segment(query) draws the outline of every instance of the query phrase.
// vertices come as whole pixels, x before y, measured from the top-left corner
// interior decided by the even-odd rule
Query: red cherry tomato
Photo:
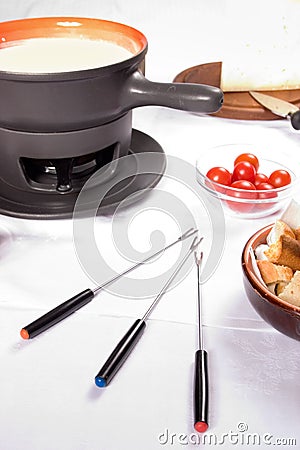
[[[276,195],[278,194],[274,191],[274,187],[271,183],[263,182],[259,184],[258,184],[256,188],[259,191],[270,191],[272,190],[274,192],[268,192],[268,196],[269,195],[271,196],[266,198],[270,198],[278,196]]]
[[[227,200],[227,205],[233,210],[237,212],[245,213],[249,212],[253,209],[255,205],[246,201],[249,200],[253,200],[257,199],[257,195],[255,185],[249,181],[245,180],[240,180],[232,183],[230,187],[226,191],[226,195],[233,197],[237,199],[246,200],[243,202],[238,202]],[[236,189],[230,189],[234,187]]]
[[[231,183],[230,187],[236,188],[237,189],[252,190],[256,191],[256,189],[255,185],[247,180],[238,180],[236,181]],[[256,193],[255,191],[255,197],[253,198],[256,198]]]
[[[257,157],[253,154],[249,153],[244,153],[242,154],[241,154],[236,158],[234,162],[234,167],[237,163],[242,162],[248,162],[253,165],[256,171],[256,173],[259,167],[259,161]]]
[[[228,170],[223,167],[213,167],[207,172],[206,177],[215,182],[227,186],[231,184],[231,174]]]
[[[248,182],[254,183],[255,179],[256,171],[254,166],[250,163],[246,161],[244,162],[238,162],[234,167],[233,173],[232,176],[232,182],[243,180],[250,181]]]
[[[260,191],[256,194],[258,195],[258,199],[265,200],[271,199],[273,198],[277,198],[278,196],[276,191],[274,191],[274,187],[269,183],[262,183],[257,186],[257,190]],[[266,203],[260,203],[256,205],[256,209],[259,211],[260,210],[265,210],[270,208],[276,203],[274,202],[270,202]]]
[[[269,183],[269,179],[265,174],[261,173],[256,173],[255,177],[254,184],[256,187],[260,184],[263,183]]]
[[[277,170],[273,172],[272,172],[269,178],[269,182],[272,184],[274,188],[279,188],[287,185],[291,183],[291,178],[290,173],[284,170]]]

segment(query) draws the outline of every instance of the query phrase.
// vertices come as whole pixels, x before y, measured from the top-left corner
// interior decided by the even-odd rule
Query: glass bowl
[[[253,144],[229,144],[215,147],[208,149],[206,153],[198,159],[196,167],[197,177],[197,181],[208,196],[219,198],[226,213],[232,216],[242,218],[258,218],[270,215],[286,207],[299,186],[299,182],[300,178],[295,169],[299,164],[289,164],[289,168],[285,163],[266,158],[267,150],[263,151]],[[244,190],[222,185],[211,180],[206,175],[208,170],[214,167],[224,167],[232,173],[235,158],[241,153],[250,153],[255,154],[258,158],[260,163],[258,172],[263,173],[268,176],[275,170],[285,170],[289,172],[291,176],[291,182],[289,185],[269,191],[263,190]],[[291,161],[286,155],[282,154],[279,159]]]

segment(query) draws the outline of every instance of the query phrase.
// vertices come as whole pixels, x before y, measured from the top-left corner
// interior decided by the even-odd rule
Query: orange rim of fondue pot
[[[45,17],[41,18],[24,19],[5,22],[0,23],[0,48],[5,46],[10,43],[17,41],[35,38],[81,38],[95,40],[105,40],[120,46],[126,49],[135,55],[143,51],[147,46],[147,39],[141,32],[129,26],[115,22],[98,19],[73,17]]]

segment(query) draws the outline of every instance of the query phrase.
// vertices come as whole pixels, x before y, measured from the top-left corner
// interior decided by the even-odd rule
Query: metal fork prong
[[[192,251],[198,248],[199,244],[202,242],[203,238],[203,237],[198,238],[197,236],[196,236],[193,241],[190,247],[191,252]]]
[[[197,249],[201,242],[202,242],[203,238],[203,237],[198,238],[197,236],[196,236],[193,241],[190,247],[190,249],[191,251]]]
[[[192,228],[189,229],[184,233],[180,236],[179,240],[183,240],[194,235],[194,234],[198,232],[198,229]]]

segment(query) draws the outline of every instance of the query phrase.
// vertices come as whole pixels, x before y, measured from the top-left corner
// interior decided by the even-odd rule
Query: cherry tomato
[[[255,179],[256,171],[254,166],[250,163],[246,161],[244,162],[238,162],[234,167],[233,173],[232,176],[232,182],[243,180],[250,181],[248,182],[254,183]]]
[[[259,192],[257,193],[258,197],[258,199],[265,200],[275,198],[279,197],[278,196],[276,191],[274,191],[274,187],[269,183],[262,183],[257,186],[257,190],[260,191],[266,191],[264,192]],[[270,202],[266,203],[260,203],[256,205],[256,209],[259,210],[265,210],[270,208],[276,203]]]
[[[263,182],[259,184],[258,184],[256,188],[258,191],[261,190],[266,191],[264,190],[269,191],[271,190],[274,191],[274,187],[271,183]],[[276,196],[278,195],[276,194],[278,193],[274,192],[272,193],[277,195],[273,195]]]
[[[226,191],[226,195],[239,199],[245,200],[245,202],[238,202],[227,200],[227,204],[232,210],[243,213],[249,212],[253,209],[255,205],[247,202],[247,200],[253,200],[257,199],[257,195],[255,185],[249,181],[245,180],[240,180],[233,182],[230,186]],[[235,188],[235,190],[230,188]]]
[[[206,177],[215,182],[224,185],[229,186],[231,183],[231,174],[228,170],[223,167],[213,167],[207,172]]]
[[[269,178],[269,182],[272,184],[274,188],[279,188],[287,185],[291,183],[291,178],[290,173],[284,170],[277,170],[273,172],[272,172]]]
[[[234,167],[237,163],[242,162],[248,162],[254,166],[256,171],[256,173],[259,167],[259,161],[257,157],[253,154],[249,153],[244,153],[242,154],[241,154],[236,158],[234,162]]]
[[[230,187],[236,188],[237,189],[252,190],[256,191],[256,188],[254,184],[253,183],[248,181],[249,180],[238,180],[236,181],[231,183]],[[255,199],[256,197],[256,192],[255,193]]]
[[[255,177],[254,184],[256,187],[260,184],[263,183],[270,183],[269,180],[269,179],[265,174],[261,173],[256,173]]]

